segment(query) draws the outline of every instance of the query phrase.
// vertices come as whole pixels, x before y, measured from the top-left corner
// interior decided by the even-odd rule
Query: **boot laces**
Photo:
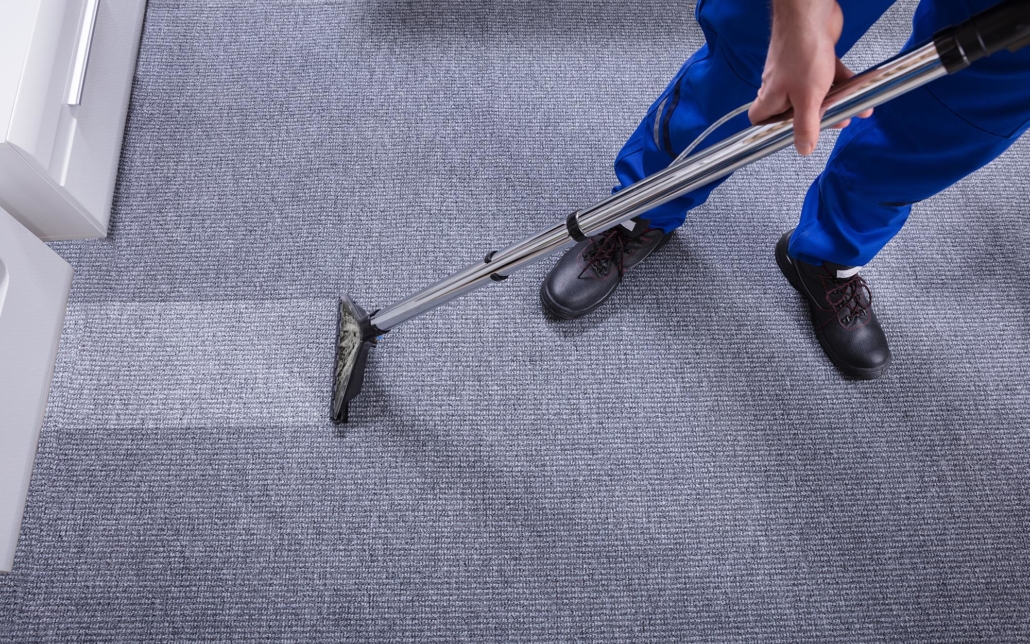
[[[827,302],[833,307],[842,326],[850,323],[853,319],[868,318],[868,313],[872,303],[872,294],[865,281],[860,275],[856,274],[849,278],[838,278],[834,276],[820,276],[825,289]],[[843,317],[839,314],[844,311]]]
[[[591,239],[591,244],[583,255],[586,264],[581,272],[580,277],[592,267],[598,275],[607,276],[613,267],[618,271],[620,278],[624,275],[626,256],[631,254],[647,243],[643,234],[636,237],[631,237],[623,226],[617,226]]]

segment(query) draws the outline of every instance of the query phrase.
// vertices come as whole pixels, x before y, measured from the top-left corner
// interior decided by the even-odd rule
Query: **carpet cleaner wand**
[[[482,260],[393,305],[369,314],[344,294],[340,299],[331,417],[336,424],[348,421],[349,404],[361,391],[369,353],[379,337],[403,323],[489,283],[502,281],[518,270],[679,197],[789,146],[793,140],[793,119],[790,111],[748,128],[687,157],[697,142],[665,169],[623,189],[599,203],[569,215],[565,221],[501,251],[492,251]],[[958,72],[979,59],[1005,49],[1014,51],[1030,43],[1030,0],[1006,0],[960,24],[938,31],[930,42],[880,64],[835,87],[824,99],[821,128],[827,128],[950,73]],[[722,120],[699,137],[699,141],[715,130]]]

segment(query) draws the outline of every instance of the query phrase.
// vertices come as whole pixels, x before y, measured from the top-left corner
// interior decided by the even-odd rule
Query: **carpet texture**
[[[805,191],[832,147],[827,139],[811,159],[786,151],[737,173],[690,219],[658,257],[632,272],[613,301],[586,320],[560,324],[542,317],[536,293],[550,260],[396,330],[374,352],[366,386],[343,436],[327,421],[337,293],[348,292],[367,309],[383,306],[606,195],[613,181],[610,161],[666,81],[702,40],[690,5],[650,0],[555,2],[540,0],[150,0],[108,240],[52,244],[77,270],[13,574],[0,578],[0,641],[666,642],[1025,641],[1030,637],[1030,338],[1024,313],[1030,297],[1029,142],[1023,141],[989,167],[916,208],[908,226],[865,272],[896,356],[889,374],[875,382],[845,382],[822,355],[800,300],[774,266],[773,244],[795,222]],[[894,53],[905,39],[914,3],[896,4],[847,58],[861,69]]]

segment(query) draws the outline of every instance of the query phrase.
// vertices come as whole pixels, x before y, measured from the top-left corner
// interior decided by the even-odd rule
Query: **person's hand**
[[[843,14],[836,0],[775,0],[771,41],[757,99],[748,112],[751,123],[758,123],[793,108],[795,147],[800,154],[807,156],[814,150],[819,138],[820,122],[823,115],[822,102],[833,85],[848,79],[854,75],[836,56],[835,47],[843,29]],[[872,114],[871,109],[858,115],[863,118]],[[833,127],[845,127],[851,120],[847,120]]]

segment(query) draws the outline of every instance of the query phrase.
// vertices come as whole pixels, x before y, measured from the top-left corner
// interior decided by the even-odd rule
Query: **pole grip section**
[[[1003,49],[1007,49],[1014,52],[1030,43],[1030,0],[1005,0],[997,5],[973,16],[962,23],[938,31],[934,36],[934,42],[942,62],[949,74],[964,69],[977,60],[991,55]]]

